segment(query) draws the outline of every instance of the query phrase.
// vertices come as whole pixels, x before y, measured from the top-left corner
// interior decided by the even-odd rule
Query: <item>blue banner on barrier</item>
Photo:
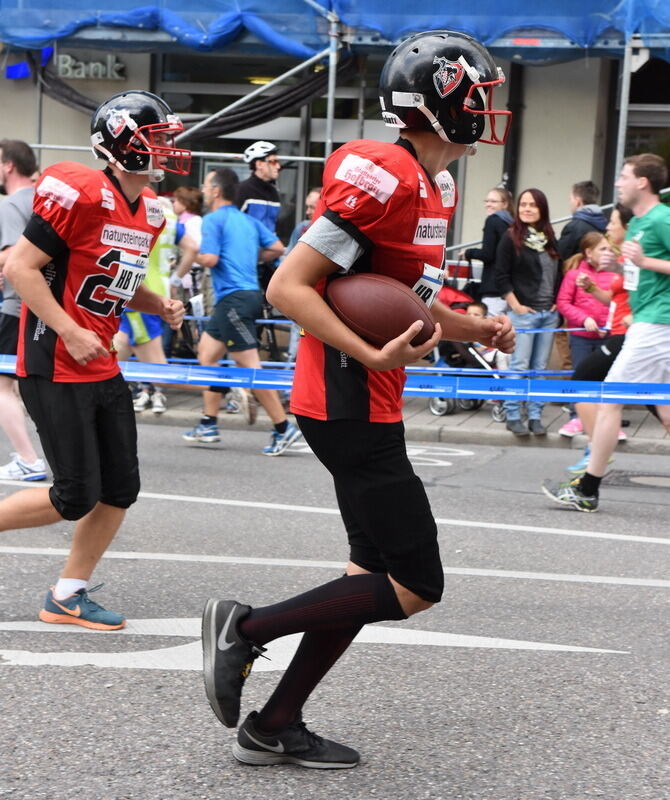
[[[499,399],[534,400],[545,402],[599,402],[633,404],[670,404],[670,387],[666,384],[646,384],[551,380],[539,378],[496,378],[494,374],[483,370],[480,377],[465,375],[437,374],[429,368],[413,368],[407,376],[404,396]],[[251,369],[224,366],[208,367],[195,364],[152,364],[135,361],[119,363],[124,377],[128,381],[207,386],[248,387],[262,389],[290,389],[293,381],[292,367]],[[14,373],[16,356],[0,355],[0,373]]]

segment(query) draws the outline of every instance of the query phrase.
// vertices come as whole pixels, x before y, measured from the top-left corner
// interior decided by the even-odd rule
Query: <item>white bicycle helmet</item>
[[[270,142],[266,141],[257,141],[244,150],[243,158],[245,163],[250,164],[254,161],[260,159],[264,159],[269,155],[278,151],[277,146]]]

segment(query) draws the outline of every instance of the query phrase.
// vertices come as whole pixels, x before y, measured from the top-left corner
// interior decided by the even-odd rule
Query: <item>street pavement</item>
[[[357,769],[335,772],[289,767],[253,768],[237,764],[229,751],[235,733],[221,726],[207,705],[200,672],[199,618],[207,596],[232,597],[256,606],[271,603],[339,576],[348,553],[329,476],[302,442],[277,459],[259,453],[269,437],[266,419],[249,430],[237,416],[222,415],[222,443],[201,445],[184,443],[180,434],[197,420],[199,397],[169,391],[170,409],[157,426],[151,413],[139,416],[142,494],[94,576],[102,603],[129,616],[125,632],[102,633],[40,623],[36,617],[46,587],[55,579],[70,541],[72,524],[0,533],[0,797],[15,800],[178,800],[248,798],[338,800],[593,800],[666,800],[670,798],[668,636],[670,467],[663,455],[664,437],[640,436],[649,422],[632,409],[629,442],[621,446],[602,489],[602,508],[597,514],[577,514],[554,505],[538,491],[542,477],[560,478],[577,453],[555,435],[555,427],[567,418],[556,405],[553,436],[520,445],[487,411],[430,419],[422,399],[407,404],[409,455],[426,486],[437,519],[447,583],[443,603],[408,620],[368,626],[306,704],[305,719],[316,732],[358,748],[363,760]],[[270,661],[258,660],[244,690],[243,714],[260,707],[281,675],[297,642],[291,636],[270,646]],[[1,497],[26,486],[0,481]]]

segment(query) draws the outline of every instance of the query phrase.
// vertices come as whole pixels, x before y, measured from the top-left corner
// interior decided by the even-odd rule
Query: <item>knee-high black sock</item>
[[[387,575],[381,572],[342,577],[295,597],[273,605],[254,609],[239,625],[240,634],[254,643],[261,645],[280,637],[293,633],[320,630],[347,629],[371,622],[406,618]]]
[[[257,724],[261,731],[270,733],[281,730],[293,722],[314,689],[349,646],[362,626],[354,625],[350,627],[333,630],[308,632],[304,634],[297,651],[278,685],[258,716]]]

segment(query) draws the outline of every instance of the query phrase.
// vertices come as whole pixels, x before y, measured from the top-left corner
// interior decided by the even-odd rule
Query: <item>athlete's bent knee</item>
[[[60,490],[54,485],[49,492],[50,501],[56,510],[65,520],[72,521],[77,521],[84,517],[93,509],[97,502],[97,497],[83,493],[74,495]]]

